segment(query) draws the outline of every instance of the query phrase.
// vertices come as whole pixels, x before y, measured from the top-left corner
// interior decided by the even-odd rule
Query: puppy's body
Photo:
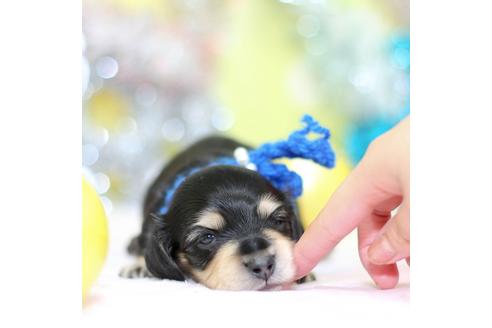
[[[129,252],[141,258],[140,263],[121,272],[125,277],[150,276],[165,279],[182,280],[190,278],[212,288],[233,290],[258,289],[291,281],[295,275],[292,248],[303,232],[294,202],[286,195],[273,187],[266,179],[256,172],[242,167],[210,164],[225,156],[231,158],[238,147],[249,148],[233,140],[221,137],[210,137],[193,145],[173,159],[163,170],[149,189],[145,198],[143,213],[144,217],[141,234],[133,239],[128,248]],[[161,214],[166,196],[178,176],[187,176],[175,191],[165,213]]]

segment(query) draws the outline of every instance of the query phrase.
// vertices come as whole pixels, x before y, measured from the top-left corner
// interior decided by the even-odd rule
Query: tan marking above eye
[[[201,213],[200,213],[197,220],[193,225],[197,225],[200,226],[214,230],[218,230],[222,229],[225,225],[225,221],[223,217],[218,213],[213,211],[205,211]]]
[[[266,219],[267,218],[279,207],[282,205],[273,195],[269,194],[262,195],[258,203],[257,210],[259,216]]]

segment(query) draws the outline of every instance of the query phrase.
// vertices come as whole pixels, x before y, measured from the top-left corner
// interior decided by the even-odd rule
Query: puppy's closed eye
[[[283,229],[284,228],[288,226],[289,222],[287,218],[283,217],[274,217],[271,219],[275,227]]]
[[[287,232],[288,234],[290,231],[290,226],[292,221],[292,217],[290,217],[285,207],[281,206],[271,213],[267,219],[272,227],[278,230]]]

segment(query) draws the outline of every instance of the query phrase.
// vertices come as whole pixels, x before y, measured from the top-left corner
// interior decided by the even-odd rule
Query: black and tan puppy
[[[230,139],[219,137],[210,137],[193,145],[173,159],[163,170],[147,192],[143,210],[144,220],[141,234],[133,239],[128,248],[129,252],[139,257],[138,263],[122,270],[121,276],[128,277],[152,276],[163,279],[181,280],[192,279],[210,288],[232,290],[257,290],[283,284],[293,280],[295,272],[293,257],[293,245],[300,237],[303,232],[294,201],[271,185],[267,180],[255,171],[232,165],[206,166],[219,158],[232,157],[236,148],[246,146]],[[159,215],[167,192],[179,175],[187,176],[174,193],[166,213]],[[196,171],[188,176],[190,170]]]

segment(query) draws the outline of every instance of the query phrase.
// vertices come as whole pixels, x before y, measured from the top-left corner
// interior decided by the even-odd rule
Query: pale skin
[[[333,195],[314,221],[307,229],[295,246],[294,254],[297,271],[297,278],[303,277],[313,269],[315,265],[347,235],[357,228],[359,254],[362,264],[378,287],[385,289],[396,287],[399,275],[396,263],[404,258],[410,265],[410,197],[409,190],[410,184],[409,173],[410,117],[408,116],[392,129],[372,142],[363,158]],[[396,209],[396,213],[392,217],[391,212]]]

